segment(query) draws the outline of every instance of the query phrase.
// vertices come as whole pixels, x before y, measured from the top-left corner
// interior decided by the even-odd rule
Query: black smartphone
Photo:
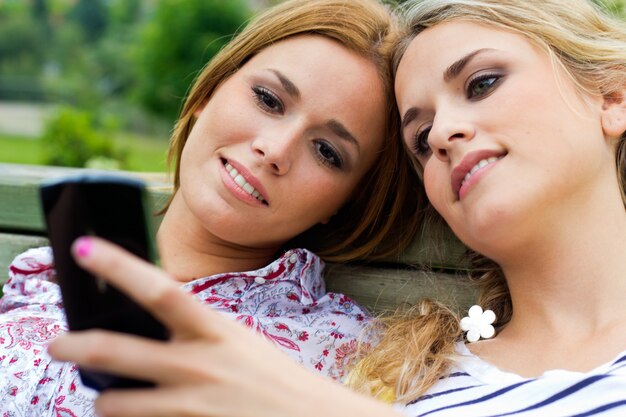
[[[48,236],[53,252],[56,270],[68,323],[71,330],[82,330],[96,328],[128,333],[166,341],[168,334],[166,328],[149,313],[128,297],[78,266],[70,253],[71,244],[80,236],[93,235],[101,237],[123,247],[130,252],[153,263],[156,253],[152,238],[151,215],[146,210],[147,193],[143,181],[111,174],[84,174],[43,182],[40,187],[40,195]],[[112,375],[79,369],[80,376],[85,385],[100,391],[113,388],[149,387],[151,383]]]

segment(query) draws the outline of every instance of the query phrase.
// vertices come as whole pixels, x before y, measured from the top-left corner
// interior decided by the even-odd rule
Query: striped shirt
[[[626,352],[621,353],[617,358],[588,372],[577,372],[561,370],[551,370],[535,378],[527,378],[514,374],[501,371],[472,354],[462,343],[457,346],[460,357],[448,373],[424,395],[406,404],[397,404],[396,408],[411,417],[499,417],[503,416],[526,417],[547,417],[626,416]]]

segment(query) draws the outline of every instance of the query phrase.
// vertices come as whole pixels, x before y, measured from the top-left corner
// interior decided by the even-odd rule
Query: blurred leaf
[[[251,15],[245,0],[161,0],[157,4],[152,17],[143,29],[135,56],[135,63],[137,84],[136,93],[141,103],[151,110],[169,117],[172,121],[176,117],[183,98],[198,72],[231,37]]]
[[[87,38],[91,42],[96,41],[102,36],[106,29],[108,22],[108,11],[103,0],[78,0],[70,12],[69,16],[81,26]]]
[[[41,140],[43,145],[45,164],[75,167],[84,167],[87,162],[95,158],[103,158],[123,161],[124,157],[123,153],[116,150],[113,142],[98,131],[93,114],[68,107],[59,108],[57,113],[46,122]]]

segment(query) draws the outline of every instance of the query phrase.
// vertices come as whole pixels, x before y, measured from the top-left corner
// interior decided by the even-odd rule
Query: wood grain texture
[[[477,292],[463,273],[446,273],[400,267],[380,267],[340,264],[331,264],[326,266],[326,276],[327,290],[346,294],[375,313],[385,313],[394,311],[399,304],[408,304],[412,305],[423,298],[429,298],[441,301],[458,311],[466,311],[469,306],[475,304]]]
[[[31,166],[14,164],[0,164],[0,231],[23,232],[45,235],[44,221],[39,201],[39,186],[42,181],[58,177],[88,172],[93,173],[102,173],[103,171],[69,168]],[[147,183],[149,194],[155,208],[160,208],[170,195],[171,187],[164,174],[141,174],[122,172],[113,172],[105,171],[105,173],[127,176],[143,179]]]

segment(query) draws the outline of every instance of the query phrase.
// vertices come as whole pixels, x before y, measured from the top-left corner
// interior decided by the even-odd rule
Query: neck
[[[278,248],[253,248],[232,243],[219,238],[201,224],[189,211],[182,201],[178,192],[163,218],[157,234],[157,240],[162,267],[177,280],[183,282],[188,282],[196,279],[221,273],[249,271],[260,268],[272,262]]]
[[[617,322],[626,322],[626,306],[623,301],[623,295],[626,290],[626,213],[620,195],[609,192],[610,196],[568,206],[569,210],[561,210],[544,223],[545,229],[534,239],[517,248],[517,255],[500,263],[507,279],[513,303],[514,316],[507,328],[506,332],[519,332],[527,338],[528,328],[537,335],[562,334],[583,338]]]

